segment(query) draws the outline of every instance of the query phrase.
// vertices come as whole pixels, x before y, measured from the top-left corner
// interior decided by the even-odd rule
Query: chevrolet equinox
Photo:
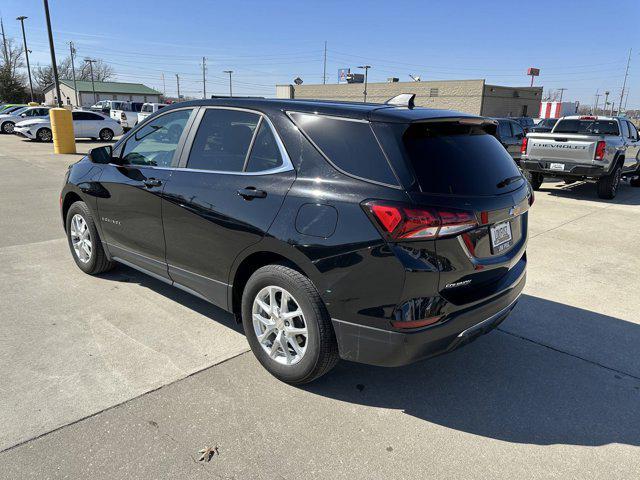
[[[222,98],[178,103],[153,114],[112,146],[98,147],[68,169],[59,203],[71,253],[82,272],[99,275],[120,262],[182,289],[233,313],[243,327],[250,347],[261,364],[278,379],[295,384],[310,382],[329,371],[340,358],[380,366],[398,366],[453,350],[497,326],[511,312],[525,284],[528,210],[533,202],[532,189],[496,137],[496,121],[458,112],[414,107],[412,95],[380,104],[245,98]]]

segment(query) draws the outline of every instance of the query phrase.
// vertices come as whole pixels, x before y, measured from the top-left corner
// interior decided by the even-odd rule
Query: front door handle
[[[242,196],[245,200],[250,200],[254,198],[265,198],[268,193],[262,190],[258,190],[254,187],[246,187],[237,191],[238,195]]]
[[[158,187],[162,185],[162,181],[158,179],[154,178],[148,178],[143,181],[143,184],[147,187]]]

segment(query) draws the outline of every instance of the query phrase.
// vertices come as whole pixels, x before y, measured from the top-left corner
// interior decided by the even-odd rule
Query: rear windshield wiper
[[[496,186],[498,188],[503,188],[519,179],[524,178],[520,175],[516,176],[509,177],[499,182]]]

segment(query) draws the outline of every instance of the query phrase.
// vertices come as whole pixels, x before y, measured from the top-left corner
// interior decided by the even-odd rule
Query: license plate
[[[490,228],[490,232],[492,244],[493,249],[494,253],[498,253],[508,248],[511,244],[512,238],[511,227],[510,222],[506,221],[495,225]]]
[[[549,169],[551,170],[562,171],[564,170],[564,164],[560,163],[550,163],[549,165]]]

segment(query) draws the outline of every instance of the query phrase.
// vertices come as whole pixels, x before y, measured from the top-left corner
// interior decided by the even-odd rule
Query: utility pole
[[[625,91],[629,70],[632,49],[630,47],[629,52],[628,59],[625,74],[622,88],[621,93],[619,105],[619,113],[621,113],[621,110],[623,103]]]
[[[564,91],[568,89],[566,88],[561,88],[557,89],[560,91],[560,98],[559,103],[561,103],[562,105],[563,93]]]
[[[599,98],[601,95],[600,95],[598,90],[597,89],[595,96],[595,105],[592,113],[595,115],[597,115],[597,111]]]
[[[326,84],[326,75],[327,55],[327,41],[325,41],[324,44],[324,58],[323,77],[323,84]]]
[[[203,84],[203,99],[206,99],[206,58],[204,57],[202,57],[202,64]]]
[[[614,116],[613,115],[615,104],[615,102],[611,102],[611,105],[610,116]]]
[[[364,66],[359,66],[356,68],[364,69],[365,71],[364,89],[363,94],[364,94],[364,98],[363,102],[366,103],[367,95],[368,75],[368,70],[372,67],[369,65],[362,65]]]
[[[180,83],[179,74],[176,74],[177,88],[177,93],[178,101],[180,101]]]
[[[9,58],[7,44],[6,36],[5,35],[3,23],[1,17],[0,20],[0,27],[2,35],[3,41],[4,50],[5,66],[9,66]]]
[[[233,97],[232,90],[232,75],[233,71],[231,70],[226,70],[222,73],[227,73],[229,76],[229,96],[232,97]]]
[[[610,93],[609,91],[605,91],[605,98],[604,102],[603,113],[606,114],[607,106],[609,105],[608,98]]]
[[[92,85],[92,89],[94,98],[94,104],[97,103],[97,96],[96,94],[94,81],[93,64],[97,61],[94,59],[85,58],[85,62],[89,63],[90,69],[90,73]]]
[[[52,63],[52,67],[57,98],[57,106],[62,109],[62,103],[58,73],[56,59],[55,54],[55,50],[52,31],[49,11],[48,0],[43,0],[47,27],[50,51]]]
[[[31,101],[34,102],[34,97],[32,79],[31,75],[29,59],[29,54],[28,56],[29,51],[27,46],[25,30],[24,25],[24,20],[29,17],[24,16],[20,16],[15,19],[21,22],[22,33],[23,37],[24,51],[25,54],[28,73]]]
[[[166,90],[165,77],[163,72],[161,75],[161,76],[163,87],[163,96],[166,96]]]
[[[74,87],[75,97],[75,103],[76,107],[79,107],[78,94],[77,86],[76,83],[75,64],[75,60],[76,50],[74,46],[72,41],[69,42],[70,50],[70,55],[72,66],[73,83]]]

